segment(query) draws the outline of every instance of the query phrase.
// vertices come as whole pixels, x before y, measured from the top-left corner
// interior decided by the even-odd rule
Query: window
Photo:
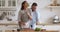
[[[8,0],[8,6],[16,6],[16,0]]]
[[[5,0],[0,0],[0,6],[5,6]]]

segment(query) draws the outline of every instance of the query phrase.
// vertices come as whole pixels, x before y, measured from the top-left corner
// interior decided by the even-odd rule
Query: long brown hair
[[[25,9],[24,8],[23,4],[27,3],[26,2],[25,0],[24,2],[22,2],[21,6],[21,10]]]

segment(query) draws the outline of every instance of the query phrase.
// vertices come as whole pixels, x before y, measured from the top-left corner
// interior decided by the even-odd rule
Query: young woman
[[[22,2],[21,9],[19,12],[18,17],[18,21],[20,29],[21,28],[29,28],[29,24],[31,19],[32,21],[32,17],[31,14],[32,10],[28,9],[28,5],[27,1],[23,1],[25,2]]]

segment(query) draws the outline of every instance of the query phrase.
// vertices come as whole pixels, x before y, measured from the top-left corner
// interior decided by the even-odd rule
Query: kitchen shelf
[[[60,6],[48,6],[48,8],[60,8]]]
[[[60,9],[60,6],[47,6],[46,8],[50,9],[50,11],[53,11],[53,9]]]

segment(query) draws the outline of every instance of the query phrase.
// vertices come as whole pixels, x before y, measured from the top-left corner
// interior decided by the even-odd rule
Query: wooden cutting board
[[[31,29],[27,28],[25,29],[20,31],[14,30],[5,30],[5,32],[39,32],[37,31],[35,31]],[[41,32],[60,32],[56,30],[41,30],[43,31],[39,31]]]
[[[52,30],[48,30],[48,31],[45,32],[58,32],[60,31]]]
[[[19,31],[20,32],[38,32],[36,31]],[[9,30],[4,31],[7,32],[12,32],[14,31]],[[48,32],[59,32],[57,31],[45,31]],[[15,32],[16,32],[16,31],[15,30]],[[18,32],[18,31],[17,31],[17,32]]]

